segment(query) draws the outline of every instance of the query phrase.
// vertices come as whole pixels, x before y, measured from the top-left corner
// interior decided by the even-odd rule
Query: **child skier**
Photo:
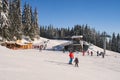
[[[75,63],[75,67],[80,67],[78,65],[79,61],[77,57],[76,57],[74,61]]]

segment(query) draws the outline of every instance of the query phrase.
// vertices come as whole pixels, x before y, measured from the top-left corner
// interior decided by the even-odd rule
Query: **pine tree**
[[[75,25],[74,28],[74,35],[80,35],[80,25]]]
[[[8,0],[3,0],[3,12],[5,12],[8,17],[8,11],[9,7],[8,4]]]
[[[88,42],[90,42],[90,40],[91,36],[89,35],[91,35],[90,32],[88,25],[86,23],[83,33],[84,31],[83,35],[83,39]]]
[[[3,11],[2,8],[3,10],[2,4],[2,0],[0,0],[0,35],[2,38],[2,26],[3,22],[1,12]]]
[[[30,8],[29,4],[27,4],[25,3],[23,12],[22,17],[22,21],[24,29],[24,34],[25,36],[29,36],[30,34],[30,30],[32,26],[31,25],[31,17]]]
[[[100,46],[100,33],[99,30],[96,34],[96,46]]]
[[[9,28],[8,30],[9,24],[9,20],[8,16],[9,18],[8,13],[8,8],[9,10],[8,5],[8,0],[4,0],[0,1],[0,10],[1,8],[0,13],[0,21],[1,27],[0,25],[1,30],[0,28],[2,39],[6,39],[9,40],[9,35],[8,37],[9,33]]]
[[[55,36],[54,37],[58,39],[60,37],[59,30],[57,27],[55,30]]]
[[[117,52],[120,52],[120,34],[117,34]]]
[[[22,26],[22,22],[21,9],[21,4],[20,0],[11,0],[10,3],[10,11],[9,16],[10,14],[11,28],[10,30],[11,32],[13,40],[15,36],[16,39],[21,39],[22,35],[22,28],[23,30]]]
[[[63,39],[65,36],[64,28],[61,28],[60,38]]]
[[[70,38],[70,28],[68,26],[67,31],[67,37]]]
[[[34,13],[34,22],[33,20],[35,31],[35,37],[39,37],[40,33],[40,31],[38,23],[38,15],[37,8],[35,8]]]
[[[109,42],[108,47],[109,45],[108,50],[111,50],[112,40],[113,39],[109,39]]]
[[[111,47],[112,51],[117,51],[117,46],[116,43],[117,45],[117,40],[114,32],[112,35],[112,42]]]
[[[3,8],[2,7],[2,0],[0,0],[0,12],[1,12]]]
[[[30,20],[31,27],[29,33],[30,38],[33,40],[34,40],[35,34],[34,22],[34,18],[33,14],[32,7],[30,7],[30,16],[31,22]]]
[[[74,28],[72,26],[72,29],[70,31],[70,36],[73,36],[74,34]]]

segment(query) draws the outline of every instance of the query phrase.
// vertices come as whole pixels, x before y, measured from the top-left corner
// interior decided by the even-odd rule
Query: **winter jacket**
[[[69,55],[70,58],[74,58],[74,55],[71,51]]]
[[[75,58],[74,62],[76,63],[80,63],[79,62],[78,58]]]

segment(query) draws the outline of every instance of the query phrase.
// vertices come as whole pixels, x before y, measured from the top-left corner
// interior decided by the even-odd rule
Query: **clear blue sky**
[[[47,25],[51,24],[56,27],[72,27],[77,24],[81,24],[80,25],[84,24],[88,24],[91,28],[95,28],[98,31],[105,31],[109,34],[112,34],[113,32],[120,33],[120,0],[21,0],[23,6],[24,2],[26,2],[30,4],[33,8],[34,10],[35,6],[38,10],[39,22],[40,25]]]

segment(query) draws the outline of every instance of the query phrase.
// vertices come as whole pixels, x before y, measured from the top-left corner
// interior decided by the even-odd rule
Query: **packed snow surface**
[[[49,40],[49,42],[47,44],[47,50],[44,50],[40,51],[36,49],[18,50],[11,50],[6,48],[2,46],[0,46],[0,80],[120,80],[120,54],[115,52],[109,51],[106,52],[106,55],[104,59],[100,56],[96,56],[96,50],[103,51],[102,49],[93,45],[91,46],[89,52],[91,49],[94,53],[93,56],[87,55],[87,52],[84,57],[83,55],[82,57],[82,53],[76,54],[76,52],[74,52],[75,57],[77,56],[79,59],[79,67],[75,67],[73,62],[73,66],[68,64],[69,60],[69,52],[62,53],[64,52],[60,51],[54,51],[48,49],[50,48],[51,48],[56,45],[66,42],[67,41],[57,40]],[[41,40],[45,40],[43,37]],[[37,43],[37,42],[38,41],[34,42]]]

